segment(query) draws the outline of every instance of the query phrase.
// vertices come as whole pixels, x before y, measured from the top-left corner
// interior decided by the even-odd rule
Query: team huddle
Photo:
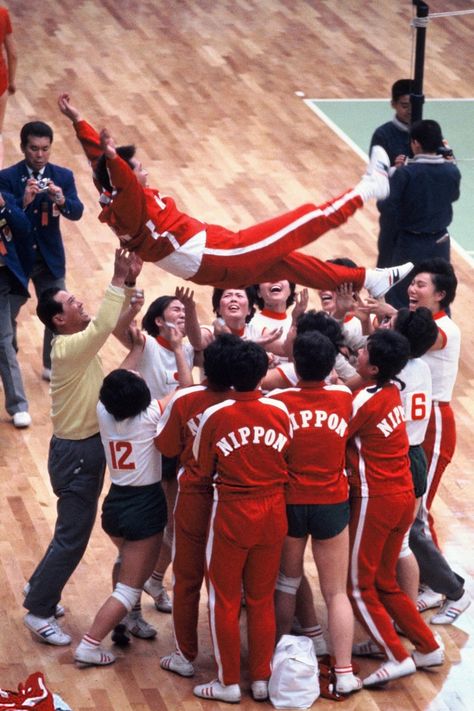
[[[453,267],[441,257],[379,269],[362,268],[347,258],[322,261],[296,251],[347,221],[368,199],[384,200],[389,192],[388,159],[382,147],[374,147],[367,172],[356,186],[323,205],[307,205],[237,233],[182,214],[174,200],[147,186],[147,174],[131,146],[118,147],[107,129],[97,133],[65,94],[59,96],[59,109],[72,123],[91,165],[100,203],[99,219],[110,226],[119,240],[112,279],[94,318],[62,282],[39,293],[37,314],[53,338],[51,348],[52,436],[48,466],[58,505],[58,521],[52,541],[25,588],[26,625],[35,637],[59,647],[73,641],[56,619],[63,614],[61,592],[88,547],[106,464],[112,481],[102,507],[102,526],[119,552],[113,567],[113,589],[73,652],[78,665],[109,665],[116,657],[102,642],[110,632],[115,645],[128,645],[131,636],[153,638],[158,632],[142,615],[141,592],[151,595],[158,610],[171,613],[176,646],[160,662],[162,669],[189,678],[199,663],[198,623],[201,587],[207,585],[209,622],[218,678],[193,688],[198,697],[235,703],[241,700],[240,614],[246,615],[251,693],[255,700],[266,700],[276,642],[289,633],[311,638],[317,656],[329,656],[334,681],[329,697],[337,698],[445,663],[442,639],[420,613],[439,606],[430,624],[450,624],[471,604],[462,579],[440,552],[430,508],[455,446],[455,423],[450,403],[459,361],[460,331],[448,314],[458,286]],[[201,325],[191,289],[181,287],[150,302],[140,328],[135,324],[146,299],[137,282],[145,260],[185,280],[211,287],[215,322]],[[105,377],[97,354],[111,333],[129,349],[124,362]],[[408,307],[398,310],[384,302],[384,294],[409,275]],[[353,656],[380,657],[381,665],[362,680],[353,669]],[[321,589],[313,591],[305,572],[305,550],[309,539]],[[317,619],[313,597],[321,594],[327,610],[327,626]],[[319,290],[320,310],[308,309],[308,288]],[[367,634],[367,641],[353,643],[355,619]],[[162,581],[170,564],[173,577],[172,601]]]

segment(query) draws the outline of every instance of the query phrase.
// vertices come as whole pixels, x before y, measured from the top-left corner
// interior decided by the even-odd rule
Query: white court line
[[[387,99],[303,99],[304,103],[344,142],[366,163],[368,162],[368,154],[364,151],[323,111],[319,107],[315,105],[316,101],[320,103],[329,102],[334,103],[338,101],[347,103],[350,102],[378,101],[387,103]],[[451,246],[470,266],[474,268],[474,252],[468,251],[459,244],[451,237]],[[440,101],[438,102],[474,101],[474,99],[429,99],[429,101]]]

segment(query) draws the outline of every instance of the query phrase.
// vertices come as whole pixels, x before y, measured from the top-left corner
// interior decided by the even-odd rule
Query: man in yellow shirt
[[[53,331],[51,388],[53,433],[49,448],[48,469],[53,490],[57,497],[57,519],[54,534],[44,556],[27,584],[24,606],[28,611],[23,622],[35,637],[50,644],[62,646],[70,643],[71,637],[61,629],[55,618],[55,613],[63,588],[81,560],[87,546],[96,516],[98,498],[102,489],[105,466],[105,457],[100,437],[96,411],[100,387],[104,376],[98,352],[114,329],[121,312],[125,298],[125,284],[134,258],[120,248],[115,254],[114,272],[96,316],[90,317],[80,300],[67,291],[55,288],[46,290],[39,298],[37,312],[41,322]]]

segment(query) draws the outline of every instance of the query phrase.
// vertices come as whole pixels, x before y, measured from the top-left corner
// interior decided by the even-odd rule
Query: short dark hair
[[[358,265],[350,258],[346,257],[346,258],[342,257],[340,258],[334,258],[326,260],[329,263],[335,264],[336,265],[343,266],[351,268],[357,268]]]
[[[218,390],[225,390],[231,387],[232,383],[232,373],[229,364],[229,350],[238,347],[242,341],[239,337],[232,334],[223,334],[216,337],[203,351],[203,369],[206,377],[211,388]]]
[[[295,302],[296,283],[292,282],[288,282],[290,289],[290,293],[286,301],[286,308],[288,308]],[[262,310],[265,306],[263,298],[258,294],[259,284],[253,284],[254,296],[254,300],[260,310]]]
[[[232,289],[245,291],[248,299],[249,307],[249,313],[246,318],[245,321],[247,324],[255,314],[255,301],[256,295],[253,286],[249,286],[247,287],[233,287]],[[229,287],[225,289],[214,288],[212,296],[212,305],[214,313],[218,316],[220,316],[219,309],[221,299],[224,292],[230,289]]]
[[[394,330],[382,329],[378,329],[367,338],[367,347],[370,364],[378,368],[378,372],[375,378],[377,385],[380,387],[396,377],[399,372],[404,368],[408,361],[410,353],[410,346],[406,337]]]
[[[395,102],[399,100],[401,96],[407,95],[411,95],[413,83],[411,79],[399,79],[392,84],[391,91],[392,101]]]
[[[418,307],[415,311],[411,311],[407,308],[401,308],[396,315],[394,326],[394,330],[400,333],[406,337],[410,346],[410,356],[413,358],[419,358],[431,348],[436,341],[438,334],[438,328],[431,312],[427,307]]]
[[[54,333],[57,333],[57,329],[53,319],[55,315],[63,313],[63,305],[54,298],[62,289],[56,287],[45,289],[39,296],[36,311],[38,317],[45,326]]]
[[[336,357],[336,350],[333,344],[328,337],[317,331],[311,331],[297,336],[294,342],[293,349],[293,355],[297,374],[304,380],[309,380],[322,381],[329,375],[334,366]]]
[[[436,291],[438,292],[445,291],[445,296],[440,302],[440,307],[446,308],[454,301],[456,294],[456,290],[458,282],[453,266],[446,260],[440,257],[435,257],[423,260],[415,264],[414,268],[410,275],[411,279],[421,273],[429,273]]]
[[[254,342],[241,340],[239,344],[228,353],[229,363],[229,368],[233,385],[236,391],[250,391],[255,389],[260,381],[265,375],[268,369],[268,357],[266,352],[262,346]]]
[[[112,186],[107,168],[107,160],[105,154],[102,154],[96,164],[94,174],[96,179],[102,187],[109,192],[113,192],[113,186]],[[115,149],[117,153],[129,166],[133,171],[134,167],[131,161],[135,154],[137,148],[133,145],[127,145],[125,146],[120,146]]]
[[[52,144],[53,140],[53,130],[49,125],[41,121],[32,121],[24,124],[20,132],[20,139],[21,147],[23,148],[27,145],[28,139],[31,136],[48,138]]]
[[[344,337],[341,327],[337,321],[325,311],[321,310],[317,311],[312,309],[300,315],[297,321],[296,328],[297,335],[311,331],[318,331],[327,336],[337,350],[344,345]]]
[[[442,146],[443,140],[442,130],[438,122],[428,119],[423,119],[413,123],[410,128],[410,136],[411,140],[416,140],[420,143],[422,150],[431,153],[436,153],[438,149]]]
[[[177,300],[176,296],[167,295],[163,295],[153,301],[148,308],[142,320],[142,328],[151,336],[155,337],[159,335],[159,328],[156,322],[156,318],[162,318],[166,309],[172,301]]]
[[[143,411],[147,409],[151,402],[151,393],[145,381],[138,375],[126,369],[116,369],[106,376],[103,381],[99,394],[99,399],[107,410],[117,421],[121,421],[131,417],[135,417]]]

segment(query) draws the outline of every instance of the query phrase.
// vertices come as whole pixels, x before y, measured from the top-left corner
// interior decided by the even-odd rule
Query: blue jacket
[[[34,261],[34,249],[36,245],[55,278],[62,278],[65,274],[65,253],[60,228],[60,215],[71,220],[78,220],[82,217],[84,207],[78,196],[72,171],[71,170],[49,163],[45,167],[42,177],[51,179],[56,185],[60,186],[65,197],[65,202],[64,206],[59,207],[44,193],[38,195],[24,212],[30,223],[32,232],[31,261]],[[26,183],[29,177],[26,161],[23,160],[16,164],[0,171],[0,192],[5,192],[13,195],[19,208],[23,208],[23,199]]]
[[[31,225],[23,210],[18,207],[13,196],[6,193],[1,193],[6,205],[0,211],[0,240],[2,244],[2,260],[15,278],[13,289],[28,296],[28,283],[32,265],[31,257],[32,251]],[[4,220],[7,224],[2,224]]]

